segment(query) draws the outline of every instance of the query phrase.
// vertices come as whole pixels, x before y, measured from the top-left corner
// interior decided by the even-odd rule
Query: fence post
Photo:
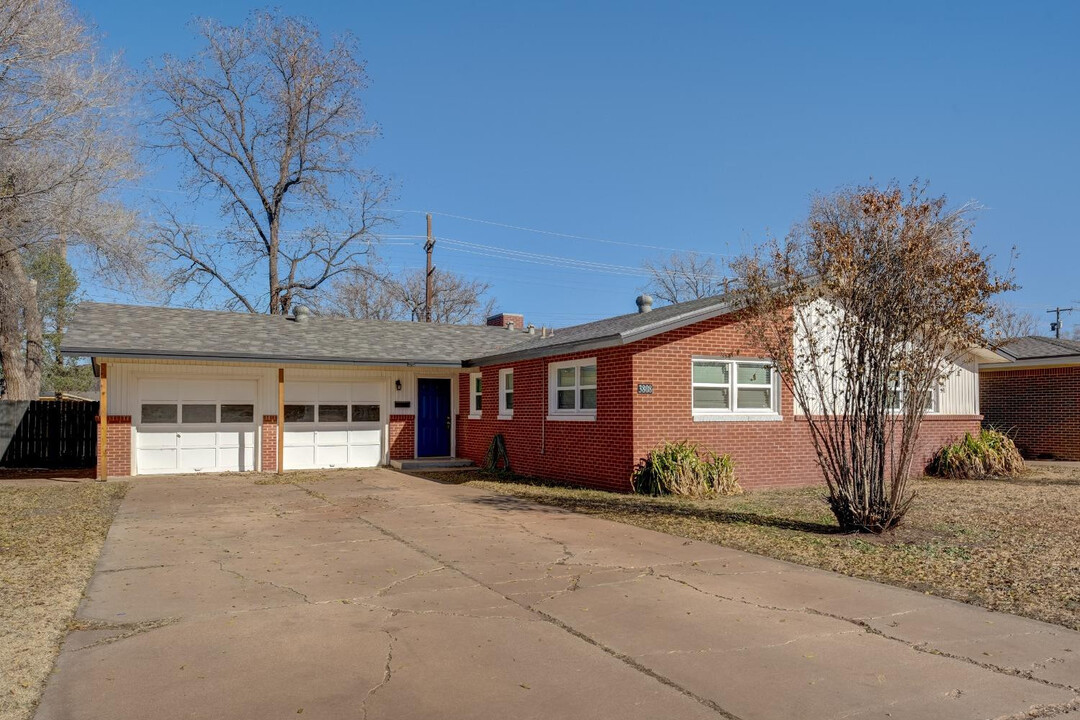
[[[99,415],[99,437],[98,460],[99,473],[98,481],[106,481],[108,476],[107,439],[107,419],[108,415],[107,392],[107,363],[103,362],[100,365],[100,392]]]

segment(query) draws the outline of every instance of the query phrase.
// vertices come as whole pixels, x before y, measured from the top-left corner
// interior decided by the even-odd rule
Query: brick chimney
[[[511,327],[516,330],[521,330],[525,329],[524,318],[522,314],[506,313],[501,313],[488,317],[486,323],[489,326],[506,327]]]

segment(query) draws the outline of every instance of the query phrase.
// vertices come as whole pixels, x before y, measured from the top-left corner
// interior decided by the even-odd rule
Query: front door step
[[[398,470],[444,470],[470,468],[474,467],[473,461],[463,458],[416,458],[412,459],[392,459],[390,462],[391,467]]]

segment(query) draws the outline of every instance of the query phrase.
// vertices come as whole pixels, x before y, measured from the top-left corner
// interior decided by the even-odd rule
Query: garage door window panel
[[[178,413],[176,404],[147,403],[141,405],[141,422],[145,424],[173,424],[177,423]]]
[[[192,404],[184,403],[182,407],[181,419],[183,424],[213,424],[217,422],[217,406],[214,404]]]
[[[352,418],[353,422],[380,422],[380,406],[377,404],[354,404],[352,407]]]
[[[348,421],[348,405],[340,405],[320,404],[318,410],[318,418],[319,422],[326,422],[343,423]]]
[[[290,423],[309,422],[313,423],[315,420],[315,406],[307,404],[286,404],[284,407],[285,422]]]
[[[254,423],[254,404],[221,404],[220,419],[221,423]]]

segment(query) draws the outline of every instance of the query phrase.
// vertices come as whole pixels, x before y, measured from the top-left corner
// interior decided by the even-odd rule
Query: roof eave
[[[445,367],[458,368],[462,367],[462,361],[458,360],[417,358],[360,358],[313,356],[265,355],[249,355],[229,353],[187,353],[127,350],[118,350],[114,348],[89,348],[65,347],[61,349],[61,355],[69,357],[113,358],[129,360],[191,360],[217,362],[266,363],[275,364],[315,364],[338,365],[423,367]]]
[[[616,346],[623,343],[622,335],[615,334],[599,338],[555,344],[521,350],[482,356],[464,361],[463,366],[468,367],[478,367],[573,353],[606,348]]]
[[[624,343],[634,342],[713,318],[729,314],[737,309],[734,302],[727,301],[696,310],[656,323],[622,333],[621,336]]]
[[[668,319],[628,331],[586,340],[547,345],[518,351],[505,352],[477,357],[465,361],[465,367],[477,367],[586,351],[617,346],[634,342],[733,312],[738,308],[731,302],[722,302]]]
[[[980,371],[986,370],[991,371],[999,370],[1030,369],[1042,367],[1080,366],[1080,355],[1070,355],[1066,356],[1056,356],[1019,359],[1006,362],[982,363],[978,366]]]

